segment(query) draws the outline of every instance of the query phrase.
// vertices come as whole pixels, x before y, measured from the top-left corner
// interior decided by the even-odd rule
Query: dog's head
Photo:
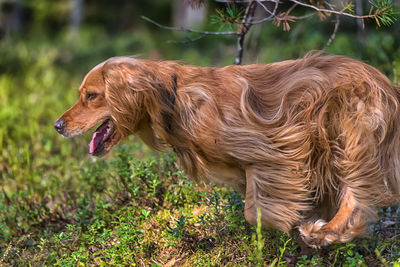
[[[136,84],[135,77],[139,78],[144,72],[138,70],[138,61],[130,57],[116,57],[108,60],[94,67],[85,77],[79,89],[79,98],[76,103],[59,118],[54,124],[55,130],[65,137],[73,137],[82,134],[99,125],[93,134],[89,146],[90,155],[99,156],[107,152],[124,137],[135,132],[136,128],[144,114],[142,113],[143,99],[143,94],[140,94],[141,89],[140,85]]]

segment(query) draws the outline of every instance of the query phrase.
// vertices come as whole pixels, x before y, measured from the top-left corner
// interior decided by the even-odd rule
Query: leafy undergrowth
[[[197,266],[246,265],[257,266],[268,265],[277,266],[289,264],[300,266],[334,265],[353,266],[400,265],[399,255],[400,249],[399,226],[394,218],[377,225],[368,237],[349,243],[335,245],[327,248],[313,250],[311,256],[300,255],[300,248],[293,238],[278,231],[253,227],[246,223],[243,214],[243,199],[237,192],[217,187],[196,185],[177,167],[173,154],[161,154],[153,155],[143,161],[136,160],[134,156],[135,145],[121,145],[109,160],[94,159],[83,161],[74,173],[74,179],[78,184],[73,185],[65,184],[58,188],[56,177],[54,183],[59,193],[54,195],[46,194],[44,198],[26,193],[8,195],[4,191],[1,197],[0,259],[3,264],[17,266],[35,265],[62,266]],[[70,190],[77,187],[77,191]]]

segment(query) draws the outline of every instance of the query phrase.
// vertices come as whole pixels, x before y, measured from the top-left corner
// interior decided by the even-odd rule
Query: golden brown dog
[[[71,137],[84,133],[100,123],[90,142],[90,153],[96,156],[105,153],[127,135],[136,134],[151,147],[160,150],[172,148],[177,155],[182,166],[190,177],[230,185],[245,194],[245,218],[252,224],[256,223],[257,210],[260,209],[262,224],[288,232],[297,226],[304,241],[310,246],[317,247],[336,242],[344,242],[364,233],[367,225],[376,218],[376,207],[392,204],[399,200],[400,180],[399,88],[394,87],[382,73],[367,64],[342,56],[326,56],[313,55],[297,60],[292,60],[266,65],[231,66],[220,68],[185,66],[176,62],[139,60],[131,57],[112,58],[98,65],[88,73],[79,89],[79,98],[76,104],[62,115],[53,126],[62,136]]]

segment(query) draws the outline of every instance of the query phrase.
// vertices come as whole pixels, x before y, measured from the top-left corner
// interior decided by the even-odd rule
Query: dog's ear
[[[122,137],[125,137],[135,132],[137,129],[138,124],[144,115],[143,113],[144,97],[143,93],[144,89],[137,84],[137,77],[140,72],[137,63],[136,65],[133,58],[131,63],[129,58],[123,59],[113,60],[104,64],[102,72],[105,86],[105,97],[112,118],[115,122]]]
[[[103,69],[103,73],[106,90],[105,96],[110,109],[111,116],[119,125],[121,133],[125,136],[133,133],[137,131],[137,127],[141,119],[148,115],[155,124],[161,125],[168,134],[171,134],[173,118],[175,113],[175,105],[177,94],[178,79],[175,73],[178,63],[143,61],[131,58],[118,58],[105,63]]]
[[[144,76],[139,78],[138,83],[142,88],[147,88],[143,91],[144,99],[144,107],[153,122],[154,123],[161,126],[164,131],[168,134],[172,134],[173,121],[176,114],[176,107],[175,107],[177,95],[178,79],[175,73],[175,69],[170,67],[167,62],[158,62],[156,66],[148,63],[149,65],[143,67]]]

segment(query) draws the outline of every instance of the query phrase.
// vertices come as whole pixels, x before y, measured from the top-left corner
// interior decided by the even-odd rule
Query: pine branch
[[[172,27],[163,25],[147,17],[143,16],[141,18],[162,29],[202,34],[198,37],[181,41],[168,41],[171,42],[178,42],[183,43],[192,42],[202,38],[207,35],[237,35],[237,46],[235,60],[235,64],[241,64],[243,55],[243,46],[246,35],[252,26],[269,21],[278,26],[282,25],[284,31],[289,31],[291,27],[289,23],[308,18],[316,14],[322,19],[329,15],[335,15],[336,17],[334,29],[323,50],[329,46],[335,38],[340,24],[340,17],[343,16],[361,20],[363,25],[365,19],[371,19],[375,20],[378,26],[382,25],[387,26],[394,23],[396,13],[392,4],[392,0],[369,0],[371,7],[369,14],[365,15],[357,14],[353,13],[354,4],[351,2],[345,5],[342,10],[336,10],[334,6],[326,1],[322,1],[323,5],[319,6],[303,2],[305,0],[286,0],[294,5],[278,13],[278,8],[280,5],[280,0],[213,0],[215,1],[227,4],[226,12],[222,10],[217,10],[218,15],[214,17],[216,23],[238,27],[236,31],[205,31],[181,27]],[[290,13],[297,7],[304,7],[312,10],[311,12],[302,16],[292,16]],[[257,7],[261,7],[265,11],[264,18],[257,20],[253,20],[255,11]],[[247,4],[245,11],[234,9],[235,4]],[[267,1],[271,5],[266,5]]]
[[[349,8],[345,7],[343,10],[339,11],[332,9],[319,8],[319,7],[296,0],[288,0],[300,6],[306,7],[314,10],[320,13],[337,14],[335,15],[345,16],[358,19],[375,19],[379,27],[380,25],[379,20],[385,21],[384,25],[389,25],[387,24],[393,23],[393,11],[391,3],[391,0],[383,0],[373,1],[369,2],[377,9],[373,15],[371,9],[370,14],[366,15],[356,15],[345,11]]]

